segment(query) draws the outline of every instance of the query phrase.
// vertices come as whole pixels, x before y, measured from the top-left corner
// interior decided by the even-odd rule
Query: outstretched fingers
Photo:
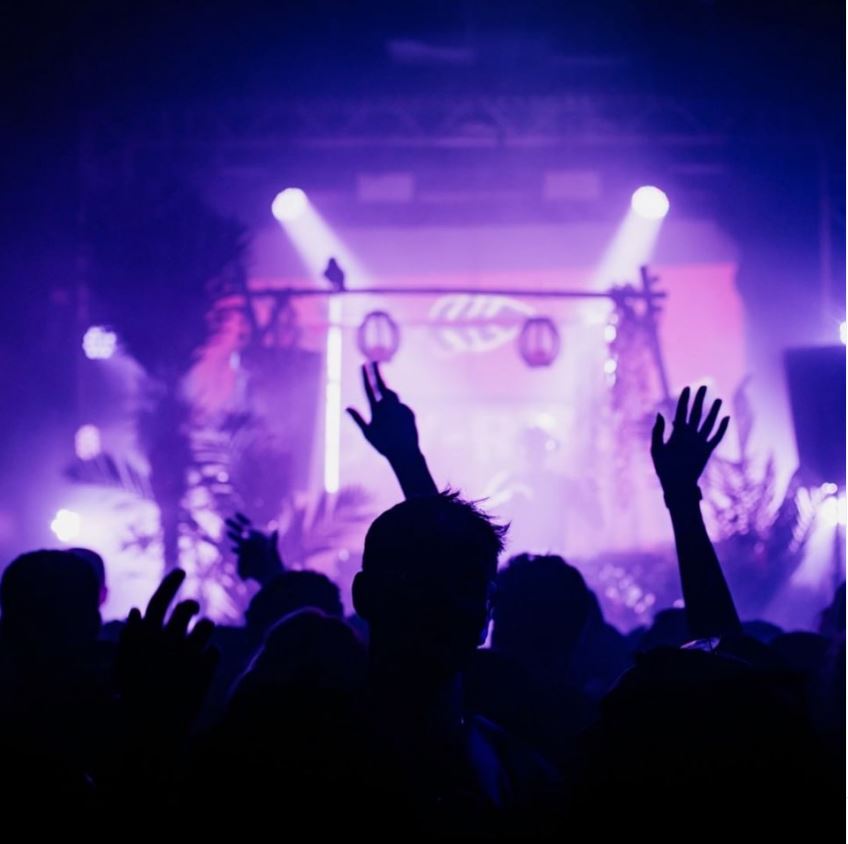
[[[699,432],[699,433],[703,439],[707,439],[711,434],[716,422],[722,403],[722,399],[716,399],[713,403],[707,416]]]
[[[387,387],[380,371],[378,363],[374,362],[372,365],[372,369],[375,382],[380,393],[381,400],[395,401],[399,401],[397,393]]]
[[[357,410],[349,406],[346,411],[362,432],[364,436],[367,432],[368,424]]]
[[[690,393],[690,389],[687,385],[682,391],[678,402],[673,422],[674,427],[680,427],[686,423]]]
[[[189,624],[193,616],[199,612],[200,608],[197,601],[190,599],[181,602],[176,606],[166,627],[166,632],[168,636],[179,641],[186,636]]]
[[[724,417],[719,425],[715,435],[706,442],[710,452],[714,451],[721,442],[725,435],[729,425],[730,417]]]
[[[215,628],[215,624],[209,619],[204,618],[199,620],[188,635],[186,641],[187,646],[197,653],[201,652],[210,644]]]
[[[363,365],[361,368],[361,373],[364,390],[368,401],[372,416],[375,410],[377,402],[374,390],[370,380],[367,365]]]
[[[180,569],[175,569],[166,575],[154,593],[149,602],[143,619],[149,624],[155,626],[161,626],[167,612],[185,578],[185,572]]]
[[[692,406],[689,422],[690,427],[697,430],[702,416],[703,408],[707,390],[705,384],[697,390]]]
[[[656,420],[651,433],[651,451],[652,455],[658,454],[661,450],[664,444],[665,421],[663,416],[661,414],[657,414]]]
[[[225,522],[227,536],[233,543],[239,543],[244,539],[245,531],[249,527],[231,519],[226,519]]]

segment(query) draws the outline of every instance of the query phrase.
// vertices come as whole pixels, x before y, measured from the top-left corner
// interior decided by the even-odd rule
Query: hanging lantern
[[[560,348],[560,338],[558,330],[553,320],[548,317],[531,317],[525,321],[518,339],[518,347],[521,357],[528,366],[533,368],[550,366],[557,358]]]
[[[381,363],[390,361],[398,351],[400,343],[400,330],[397,324],[386,311],[372,311],[365,316],[357,331],[357,346],[364,357],[370,362]]]

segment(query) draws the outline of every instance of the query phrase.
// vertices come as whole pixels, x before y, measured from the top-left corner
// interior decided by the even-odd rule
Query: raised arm
[[[243,580],[254,579],[262,588],[284,571],[284,565],[278,550],[278,531],[274,530],[271,534],[266,534],[254,528],[251,520],[239,512],[225,520],[226,534],[232,543],[232,550],[237,556],[237,572]]]
[[[167,818],[171,803],[167,796],[174,785],[174,773],[178,770],[192,726],[210,686],[218,660],[218,652],[211,643],[215,625],[203,617],[189,630],[192,619],[199,611],[199,604],[191,599],[178,602],[168,615],[186,575],[181,569],[174,569],[166,575],[150,600],[144,613],[134,608],[130,612],[122,632],[115,657],[114,676],[116,683],[116,730],[108,747],[98,779],[98,791],[104,806],[116,811],[137,811],[138,805],[145,804],[148,823]]]
[[[659,413],[652,433],[651,454],[655,469],[663,490],[665,502],[671,517],[677,553],[683,595],[690,629],[697,638],[710,638],[740,631],[741,626],[732,598],[704,523],[700,507],[701,496],[698,481],[711,455],[726,433],[730,417],[724,417],[712,437],[722,402],[716,399],[701,425],[706,387],[699,387],[689,412],[690,388],[683,389],[678,403],[670,437],[664,442],[665,420]]]
[[[143,615],[136,607],[131,610],[121,636],[116,656],[116,673],[120,697],[134,728],[142,730],[147,741],[153,733],[166,743],[175,734],[184,733],[199,710],[212,678],[219,654],[210,643],[215,626],[209,619],[201,618],[189,632],[190,621],[201,610],[197,601],[190,599],[177,603],[166,622],[166,617],[185,578],[185,572],[177,568],[166,575],[150,600]]]
[[[418,434],[413,411],[401,402],[397,394],[386,387],[377,364],[362,365],[362,379],[371,414],[371,421],[367,422],[355,408],[347,408],[348,413],[377,452],[387,458],[406,498],[437,494],[438,490],[418,444]]]

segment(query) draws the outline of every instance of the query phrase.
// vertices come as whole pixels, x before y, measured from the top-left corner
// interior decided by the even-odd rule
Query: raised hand
[[[690,629],[696,638],[709,638],[737,632],[741,629],[738,615],[714,548],[709,538],[700,509],[700,492],[697,483],[711,455],[723,438],[728,428],[729,417],[724,417],[713,434],[721,407],[721,401],[716,399],[702,423],[706,386],[697,390],[690,412],[689,406],[690,388],[684,388],[678,403],[670,437],[664,442],[665,419],[659,414],[652,432],[651,454],[670,514],[673,528],[683,595]]]
[[[656,473],[666,496],[693,491],[711,455],[722,440],[728,428],[729,417],[723,418],[712,436],[722,404],[721,400],[714,401],[705,419],[701,423],[707,387],[701,386],[697,392],[689,412],[690,387],[686,387],[680,396],[675,415],[671,434],[668,441],[664,441],[665,421],[662,415],[658,414],[652,433],[651,454]]]
[[[278,531],[274,531],[269,535],[254,529],[250,520],[239,512],[232,517],[225,520],[227,537],[233,542],[232,549],[237,556],[237,570],[240,577],[244,580],[252,579],[263,585],[282,571],[284,567],[278,548]]]
[[[197,712],[208,689],[218,658],[218,652],[209,644],[215,626],[209,619],[202,619],[189,631],[190,620],[199,612],[199,604],[193,600],[186,600],[177,604],[166,622],[166,615],[185,577],[185,571],[177,569],[170,572],[162,581],[147,605],[144,615],[135,607],[131,610],[121,637],[116,658],[117,682],[122,699],[133,718],[157,729],[165,728],[184,729]]]
[[[364,389],[368,401],[371,417],[369,424],[355,408],[347,408],[348,413],[360,429],[368,442],[381,454],[391,460],[397,457],[404,457],[418,452],[418,434],[413,411],[401,402],[396,392],[387,388],[380,372],[378,364],[364,364],[361,369]]]
[[[347,412],[376,451],[388,459],[399,482],[406,498],[425,495],[437,494],[437,488],[418,445],[418,434],[413,411],[401,402],[396,392],[387,388],[376,363],[362,365],[362,378],[372,420],[368,423],[356,409],[347,407]]]

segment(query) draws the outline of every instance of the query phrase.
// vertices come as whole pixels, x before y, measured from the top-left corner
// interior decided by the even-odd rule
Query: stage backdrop
[[[605,550],[646,549],[669,541],[670,533],[650,466],[645,418],[624,418],[614,405],[608,325],[612,310],[606,303],[484,295],[451,295],[350,297],[330,316],[326,299],[303,299],[295,302],[301,347],[324,353],[329,322],[341,328],[341,406],[365,407],[358,372],[362,357],[356,345],[357,328],[368,311],[386,310],[401,328],[399,353],[384,368],[386,379],[417,411],[422,443],[439,484],[457,488],[471,498],[486,498],[493,513],[513,523],[509,550],[550,550],[581,558]],[[437,287],[452,290],[600,289],[610,284],[638,283],[638,267],[623,277],[602,279],[597,272],[614,232],[600,225],[358,228],[335,232],[338,242],[326,246],[326,258],[347,256],[350,287]],[[734,283],[736,264],[733,246],[714,225],[703,222],[667,222],[656,244],[651,269],[668,295],[661,318],[660,335],[673,394],[687,384],[705,383],[728,399],[746,374],[742,304]],[[371,452],[352,423],[342,417],[338,442],[341,485],[363,485],[371,496],[375,512],[399,499],[399,492],[383,460]],[[273,225],[256,236],[252,258],[251,287],[328,286],[324,279],[309,276],[283,228]],[[517,353],[516,339],[525,318],[532,315],[550,316],[560,329],[561,350],[553,366],[530,370]],[[225,402],[232,376],[227,371],[231,348],[212,350],[202,379]],[[319,429],[309,446],[312,454],[311,487],[321,488],[330,432]],[[650,359],[639,359],[653,401],[662,398]]]

